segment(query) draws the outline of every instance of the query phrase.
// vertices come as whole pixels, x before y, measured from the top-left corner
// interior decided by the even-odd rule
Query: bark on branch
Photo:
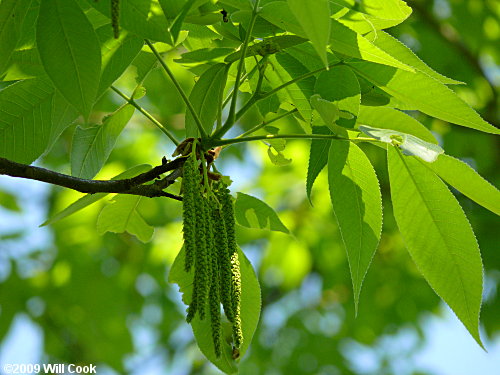
[[[181,168],[186,158],[181,157],[169,162],[163,159],[161,165],[157,166],[146,172],[128,179],[112,180],[93,180],[83,179],[63,174],[43,168],[19,163],[4,158],[0,158],[0,175],[6,175],[14,177],[29,179],[49,183],[78,191],[84,193],[114,193],[138,195],[148,197],[166,197],[182,201],[181,197],[164,191],[164,189],[173,183],[181,174]],[[171,174],[151,184],[145,184],[158,178],[163,174],[170,171],[174,171]]]

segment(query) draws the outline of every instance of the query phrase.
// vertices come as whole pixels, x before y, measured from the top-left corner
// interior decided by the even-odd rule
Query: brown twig
[[[84,193],[113,193],[137,195],[148,197],[166,197],[181,201],[182,197],[162,191],[167,187],[173,183],[180,175],[180,170],[185,160],[183,156],[172,161],[168,162],[164,158],[161,165],[157,166],[146,172],[129,179],[111,180],[93,180],[83,179],[63,174],[43,168],[19,163],[4,158],[0,158],[0,174],[16,177],[40,181],[68,188]],[[174,171],[163,179],[159,180],[152,184],[145,184],[148,182],[156,179],[165,173],[170,171]]]

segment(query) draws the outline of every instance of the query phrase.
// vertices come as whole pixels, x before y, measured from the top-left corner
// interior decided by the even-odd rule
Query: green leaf
[[[12,53],[3,75],[2,80],[5,81],[13,81],[27,79],[45,75],[45,72],[41,63],[38,52],[36,48],[31,48],[29,49],[17,50]]]
[[[394,215],[409,252],[418,268],[431,287],[452,309],[481,347],[483,347],[478,330],[482,291],[483,268],[478,245],[471,227],[461,207],[453,195],[439,178],[414,157],[405,157],[396,148],[388,147],[388,164]]]
[[[274,165],[280,166],[284,166],[289,165],[292,161],[292,159],[287,159],[283,153],[278,149],[276,147],[270,146],[269,146],[267,151],[268,155],[269,158]]]
[[[344,13],[338,21],[361,34],[365,34],[373,30],[380,30],[395,26],[401,23],[408,18],[412,10],[403,0],[365,0],[355,5],[359,5],[356,10],[352,9]]]
[[[330,146],[328,162],[328,176],[331,201],[348,258],[353,286],[355,306],[357,312],[362,283],[378,245],[380,239],[382,224],[382,206],[381,195],[378,180],[374,170],[369,160],[362,150],[352,142],[339,141]]]
[[[392,97],[385,92],[362,77],[358,75],[357,76],[361,91],[361,105],[366,106],[390,106],[391,99]]]
[[[93,194],[87,194],[77,200],[61,211],[57,213],[40,225],[40,227],[55,223],[85,208],[105,197],[109,194],[107,193],[97,193]],[[112,178],[111,180],[125,179],[134,177],[151,169],[151,165],[143,164],[131,168],[128,170]]]
[[[136,75],[135,80],[138,85],[142,84],[145,79],[152,70],[158,66],[158,61],[155,56],[151,53],[141,51],[136,57],[131,64],[136,68]]]
[[[259,283],[251,264],[242,251],[238,248],[238,256],[240,264],[241,280],[241,292],[240,311],[243,342],[240,348],[240,357],[244,356],[251,342],[259,320],[261,309],[261,292]],[[191,324],[198,346],[205,356],[222,371],[227,374],[235,374],[238,370],[238,362],[232,358],[232,346],[230,342],[232,333],[229,323],[222,323],[222,337],[223,337],[221,358],[215,358],[214,349],[211,331],[210,319],[200,320],[197,314]],[[191,300],[194,272],[192,269],[189,273],[185,273],[184,266],[185,251],[183,247],[174,261],[169,273],[169,282],[178,284],[180,290],[183,294],[182,299],[187,306]]]
[[[36,33],[37,43],[41,61],[47,74],[57,88],[63,95],[67,101],[86,117],[90,115],[97,93],[101,71],[101,53],[98,38],[91,24],[75,0],[41,0]]]
[[[270,69],[266,70],[266,77],[270,77],[270,84],[276,83],[275,87],[305,74],[309,72],[307,68],[291,55],[285,52],[268,58],[270,63],[274,69]],[[311,120],[312,110],[309,100],[314,91],[315,77],[310,77],[293,84],[289,85],[283,90],[288,97],[288,101],[295,106],[306,123],[303,127],[306,133],[310,133],[310,128],[309,124]],[[283,97],[283,93],[278,93],[278,97]]]
[[[339,110],[339,114],[340,118],[336,121],[338,125],[348,128],[353,128],[356,122],[359,110],[361,98],[360,87],[356,76],[350,68],[346,66],[336,66],[327,71],[321,73],[316,81],[315,89],[315,93],[319,94],[324,99],[335,103]]]
[[[380,49],[364,37],[338,22],[339,21],[331,20],[331,31],[330,48],[334,51],[339,52],[348,56],[359,58],[368,61],[398,68],[412,72],[414,69],[399,61],[387,53]]]
[[[122,233],[127,232],[135,236],[144,243],[150,240],[154,232],[154,228],[147,224],[137,209],[142,198],[141,196],[127,195],[117,195],[110,204],[104,207],[99,215],[97,222],[97,232],[102,235],[107,232]]]
[[[216,48],[203,48],[199,49],[189,52],[183,53],[179,59],[174,59],[174,61],[180,64],[196,64],[210,62],[220,62],[224,61],[224,58],[234,51],[234,48],[222,47],[218,47]]]
[[[269,138],[264,141],[261,141],[264,143],[271,146],[273,148],[278,152],[283,151],[286,149],[286,139],[282,139],[278,138],[277,139]],[[266,126],[258,132],[255,134],[270,135],[278,135],[280,129],[273,126],[267,125],[269,126]]]
[[[332,18],[330,25],[330,40],[329,38],[330,48],[334,51],[339,52],[348,56],[354,57],[411,71],[414,69],[400,62],[390,55],[378,48],[367,39]],[[285,30],[293,33],[300,37],[307,38],[306,34],[294,16],[286,2],[280,1],[274,1],[263,6],[259,15],[268,21]]]
[[[373,44],[380,48],[382,50],[386,51],[396,58],[400,61],[428,75],[444,84],[463,84],[463,82],[457,81],[440,74],[431,68],[417,56],[413,52],[413,51],[391,35],[383,31],[379,31],[381,32],[368,34],[366,37],[373,40]]]
[[[174,44],[176,44],[182,25],[186,16],[190,10],[193,5],[197,0],[188,0],[184,5],[182,8],[181,12],[179,12],[169,28],[172,38]]]
[[[142,39],[149,39],[153,41],[160,41],[166,43],[171,43],[171,37],[168,31],[169,26],[167,20],[164,15],[162,10],[157,1],[146,0],[127,0],[120,2],[120,27],[133,33]],[[101,1],[87,0],[88,4],[96,9],[110,19],[110,5],[109,1]]]
[[[113,32],[109,25],[105,25],[97,30],[97,34],[101,42],[102,64],[102,73],[100,79],[98,90],[98,97],[121,76],[139,53],[144,44],[143,40],[122,30],[118,39],[114,38]]]
[[[312,139],[311,143],[306,184],[306,191],[308,199],[312,204],[311,197],[312,187],[317,177],[321,171],[327,164],[328,160],[329,149],[332,141],[329,139]],[[322,126],[312,126],[312,133],[315,134],[333,135],[332,131],[328,127]]]
[[[227,75],[226,64],[220,63],[211,67],[202,74],[194,86],[189,97],[192,104],[202,123],[204,128],[209,135],[212,131],[217,116],[221,98],[221,91],[225,86]],[[185,120],[186,132],[186,137],[198,137],[198,129],[190,111],[187,111]]]
[[[253,8],[252,4],[250,0],[220,0],[222,1],[218,1],[223,5],[229,6],[233,7],[237,9],[252,10]]]
[[[54,94],[52,100],[52,106],[51,125],[48,143],[45,153],[49,151],[65,129],[66,129],[77,119],[78,115],[78,111],[70,104],[66,100],[58,91],[54,91]]]
[[[425,161],[431,163],[435,161],[440,154],[444,153],[444,150],[437,144],[426,142],[412,135],[389,129],[381,129],[362,125],[358,127],[360,131],[382,142],[390,144],[398,147],[402,150],[404,155],[411,155],[416,156]]]
[[[0,91],[0,156],[22,163],[29,164],[38,158],[46,149],[49,143],[49,139],[52,129],[52,99],[54,95],[54,90],[47,78],[37,78],[20,82],[13,84]]]
[[[308,40],[294,35],[280,35],[267,38],[252,45],[247,48],[246,57],[249,57],[259,55],[264,56],[281,52],[285,49],[290,48],[297,45],[305,43]],[[236,51],[226,57],[224,61],[228,63],[231,63],[239,60],[241,55],[241,51]]]
[[[240,192],[238,192],[235,204],[235,217],[238,224],[250,228],[257,228],[275,231],[279,231],[287,234],[290,232],[281,221],[274,210],[264,202],[257,198]]]
[[[318,0],[305,2],[302,0],[287,0],[288,4],[292,12],[295,16],[308,38],[310,39],[325,66],[328,65],[326,48],[329,42],[330,28],[330,10],[328,0]]]
[[[71,167],[72,175],[79,178],[92,179],[100,170],[108,158],[115,144],[116,140],[134,113],[135,108],[131,105],[127,104],[105,119],[101,125],[85,128],[77,127],[73,139],[71,158]]]
[[[500,191],[481,176],[471,167],[460,160],[448,155],[443,154],[438,157],[436,161],[432,163],[424,163],[424,165],[430,169],[445,181],[463,194],[482,206],[500,216]]]
[[[422,112],[434,117],[453,123],[485,132],[495,134],[500,134],[500,130],[485,121],[469,106],[452,91],[447,87],[424,73],[417,71],[412,73],[380,65],[367,62],[347,62],[358,74],[376,85],[389,94],[401,101],[414,107]]]
[[[17,212],[21,212],[22,210],[18,203],[18,198],[14,195],[4,191],[0,191],[0,207],[2,207],[8,210]]]
[[[4,0],[0,2],[0,78],[7,67],[10,58],[15,49],[18,42],[21,36],[23,22],[27,12],[30,7],[32,0]]]
[[[335,123],[340,117],[340,112],[338,107],[336,103],[326,100],[322,99],[318,93],[310,97],[311,105],[320,115],[326,126],[330,127],[335,124]]]
[[[309,43],[303,43],[298,45],[290,47],[287,52],[293,56],[298,60],[310,71],[316,70],[324,68],[323,64],[316,52],[313,46]],[[337,56],[330,52],[327,55],[329,66],[340,62],[340,60]]]
[[[252,33],[252,36],[258,39],[271,37],[281,32],[279,28],[261,17],[256,17]],[[242,31],[240,35],[242,40],[244,38],[245,32],[248,28],[252,17],[252,11],[241,10],[237,10],[229,13],[229,17],[232,23],[237,24]]]
[[[438,143],[434,136],[427,128],[414,118],[399,110],[386,107],[379,107],[361,106],[360,109],[357,120],[358,124],[371,126],[377,128],[388,129],[392,129],[403,133],[410,134],[423,140],[430,143],[436,144]]]

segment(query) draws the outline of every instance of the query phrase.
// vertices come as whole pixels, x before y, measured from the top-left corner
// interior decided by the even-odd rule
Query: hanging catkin
[[[195,205],[197,214],[196,217],[196,237],[195,241],[196,245],[195,262],[195,271],[193,288],[196,289],[196,298],[197,310],[202,321],[205,317],[205,305],[210,287],[210,272],[211,266],[209,256],[209,245],[207,242],[210,216],[206,216],[205,199],[200,189],[196,198]]]
[[[193,288],[191,301],[188,307],[186,321],[191,322],[197,314],[201,321],[209,310],[212,337],[215,355],[219,357],[222,351],[221,328],[221,303],[227,318],[232,325],[233,351],[237,351],[243,340],[240,312],[241,286],[241,274],[235,235],[235,225],[233,199],[226,185],[222,182],[212,183],[208,178],[207,170],[202,163],[203,174],[194,148],[184,163],[183,186],[183,231],[185,254],[185,271],[190,272],[194,265]]]
[[[219,280],[221,295],[221,300],[226,317],[231,323],[234,322],[234,317],[232,303],[232,277],[230,256],[227,238],[227,232],[222,211],[218,203],[212,212],[215,229],[214,232],[218,260],[220,265],[220,282]]]
[[[120,10],[120,0],[111,0],[111,22],[115,39],[118,39],[119,37],[120,30],[119,26]]]
[[[235,347],[239,348],[243,340],[241,326],[240,309],[241,287],[241,282],[240,265],[238,257],[238,251],[236,242],[235,229],[234,206],[233,199],[227,187],[221,182],[217,196],[221,204],[224,222],[226,230],[228,249],[231,267],[231,310],[230,314],[233,318],[233,332]]]
[[[210,213],[211,219],[211,228],[213,231],[213,236],[211,236],[211,274],[210,294],[209,299],[211,319],[212,337],[214,346],[214,350],[217,357],[220,357],[221,353],[221,326],[220,313],[221,291],[220,285],[221,271],[221,265],[219,261],[217,244],[218,230],[213,214],[215,205],[213,201],[211,201]]]
[[[195,204],[198,194],[200,174],[198,173],[197,162],[194,154],[190,154],[184,164],[183,171],[183,233],[184,245],[186,254],[185,259],[185,271],[189,272],[192,266],[196,249],[196,208]]]

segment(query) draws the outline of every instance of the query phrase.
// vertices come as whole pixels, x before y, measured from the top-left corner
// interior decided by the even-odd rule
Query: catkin
[[[189,272],[194,267],[193,287],[192,298],[188,308],[186,320],[190,323],[197,313],[202,321],[208,308],[215,354],[218,358],[222,352],[221,327],[221,303],[228,321],[232,324],[233,350],[237,351],[243,341],[240,312],[241,288],[241,275],[235,233],[234,202],[227,186],[222,182],[217,182],[210,188],[208,181],[204,181],[200,172],[195,152],[192,152],[185,162],[183,180],[183,232],[185,252],[185,271]]]
[[[240,309],[241,287],[241,278],[235,232],[234,203],[231,195],[227,186],[221,184],[217,196],[222,206],[223,217],[227,235],[228,249],[231,267],[231,310],[230,314],[233,318],[233,333],[235,345],[238,349],[243,341],[241,326]]]
[[[111,22],[115,39],[119,38],[120,29],[119,25],[120,7],[120,0],[111,0]]]
[[[217,255],[220,266],[220,278],[219,282],[221,294],[220,298],[227,318],[231,323],[234,322],[234,317],[232,303],[232,277],[230,257],[227,237],[226,228],[221,210],[218,205],[212,210],[214,229],[215,242],[217,250],[216,257]]]
[[[199,174],[197,168],[197,163],[193,154],[191,154],[184,163],[183,172],[183,236],[186,255],[185,256],[185,271],[189,272],[192,266],[196,249],[196,207],[195,203],[198,195],[199,185]]]
[[[196,217],[196,237],[195,241],[196,245],[195,264],[194,287],[197,291],[197,298],[196,302],[200,319],[203,320],[205,316],[205,305],[210,287],[210,277],[209,277],[211,266],[209,262],[209,247],[207,240],[210,216],[206,216],[205,199],[200,190],[195,202],[197,214]]]
[[[217,254],[218,250],[213,235],[212,239],[211,254],[211,262],[212,268],[210,294],[210,309],[211,319],[212,337],[214,346],[214,350],[217,357],[220,357],[221,353],[221,331],[220,308],[220,292],[221,294],[220,285],[220,276],[221,266]],[[213,225],[216,223],[211,220]]]
[[[206,245],[207,263],[206,276],[209,283],[211,283],[213,277],[219,276],[214,270],[214,266],[213,259],[215,258],[216,250],[214,239],[214,225],[211,210],[212,212],[212,204],[208,197],[204,197],[202,201],[203,201],[203,216],[205,219],[205,237]]]
[[[233,332],[235,347],[238,348],[242,345],[243,337],[241,326],[240,308],[241,288],[241,282],[240,265],[237,251],[231,255],[231,264],[232,278],[233,292],[232,297],[234,318],[233,325]]]

